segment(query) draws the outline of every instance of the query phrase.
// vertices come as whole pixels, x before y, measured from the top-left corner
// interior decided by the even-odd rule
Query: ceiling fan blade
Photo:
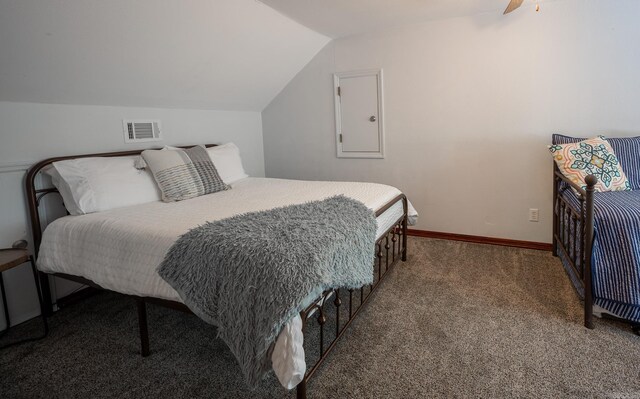
[[[521,6],[524,0],[510,0],[510,2],[504,12],[503,15],[505,15],[513,11]]]

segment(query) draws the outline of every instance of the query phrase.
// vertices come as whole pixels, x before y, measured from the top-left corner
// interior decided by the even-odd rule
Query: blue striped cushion
[[[640,190],[640,136],[636,137],[620,138],[606,138],[612,147],[631,186],[632,190]],[[585,138],[578,138],[557,134],[552,134],[552,144],[566,144],[573,143],[585,140]]]

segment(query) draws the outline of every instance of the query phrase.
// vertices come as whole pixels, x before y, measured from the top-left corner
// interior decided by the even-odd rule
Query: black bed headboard
[[[49,194],[58,192],[57,188],[36,188],[36,178],[43,169],[54,162],[72,159],[94,157],[113,157],[139,155],[144,149],[137,150],[100,153],[65,156],[49,158],[41,161],[32,166],[27,173],[25,182],[27,206],[30,220],[35,255],[37,256],[42,236],[42,226],[40,218],[39,206],[42,199]],[[206,144],[205,147],[212,147],[218,144]],[[181,146],[178,148],[188,148],[193,146]],[[161,149],[156,147],[147,149]]]

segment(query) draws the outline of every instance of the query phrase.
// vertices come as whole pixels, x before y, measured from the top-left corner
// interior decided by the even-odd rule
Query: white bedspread
[[[373,210],[378,209],[400,194],[399,190],[390,186],[370,183],[321,182],[258,178],[246,178],[232,184],[233,189],[178,202],[170,203],[156,202],[79,216],[68,216],[55,220],[45,230],[40,248],[38,267],[41,271],[64,273],[84,277],[107,289],[126,294],[159,298],[181,302],[180,296],[155,272],[167,251],[180,235],[205,222],[218,220],[242,213],[257,211],[322,199],[338,194],[342,194],[360,201]],[[378,218],[378,237],[388,229],[402,214],[402,204],[398,203]],[[300,375],[300,370],[293,371],[284,366],[282,370],[274,369],[285,387],[291,388],[300,381],[287,381],[286,375]],[[289,350],[303,354],[301,339],[295,340],[287,337]],[[282,358],[290,358],[290,352],[280,354]],[[415,211],[410,205],[410,215],[415,216]],[[290,364],[299,364],[299,354],[298,361],[292,360]]]

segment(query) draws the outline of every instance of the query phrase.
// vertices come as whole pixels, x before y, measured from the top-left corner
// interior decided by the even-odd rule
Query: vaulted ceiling
[[[0,0],[0,101],[212,109],[251,110],[260,111],[315,54],[328,42],[328,38],[286,17],[269,7],[253,0]]]
[[[335,38],[379,30],[410,23],[416,23],[431,20],[473,15],[487,12],[502,13],[510,0],[259,0],[306,26],[331,38]],[[523,8],[532,8],[537,1],[531,0],[525,0]]]

